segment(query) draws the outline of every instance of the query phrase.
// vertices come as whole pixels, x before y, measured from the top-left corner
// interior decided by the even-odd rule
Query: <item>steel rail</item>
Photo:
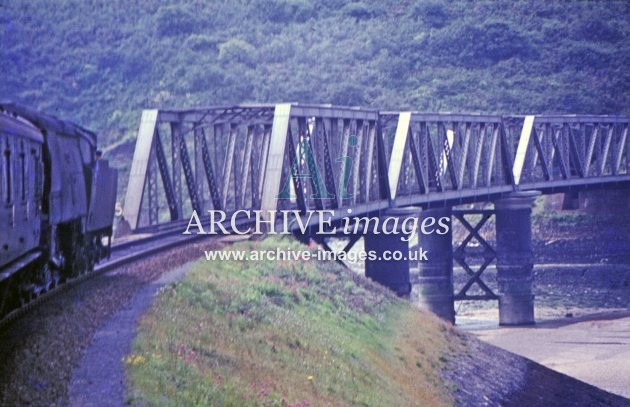
[[[182,235],[181,230],[177,228],[169,231],[163,231],[135,239],[113,244],[110,258],[96,265],[93,271],[82,274],[66,281],[49,290],[6,314],[0,321],[0,332],[9,327],[11,322],[17,320],[32,310],[49,300],[77,285],[107,272],[140,260],[156,253],[175,248],[209,236],[196,234]]]

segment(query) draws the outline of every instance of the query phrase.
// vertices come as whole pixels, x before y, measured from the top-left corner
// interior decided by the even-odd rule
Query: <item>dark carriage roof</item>
[[[45,134],[51,131],[61,134],[83,138],[88,141],[91,145],[95,147],[97,142],[97,137],[95,133],[71,122],[62,120],[54,116],[46,114],[31,108],[21,105],[9,102],[0,102],[0,112],[6,112],[16,117],[20,117],[31,123]]]
[[[44,138],[40,129],[34,126],[33,124],[22,117],[11,114],[5,111],[0,111],[0,132],[15,135],[20,135],[21,137],[25,137],[40,143],[44,143]]]

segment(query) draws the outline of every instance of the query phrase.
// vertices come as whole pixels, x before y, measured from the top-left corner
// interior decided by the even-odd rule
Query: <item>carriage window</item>
[[[90,145],[86,140],[82,139],[79,142],[80,149],[82,160],[84,165],[91,165],[91,164],[93,160],[93,154],[92,149]]]
[[[20,184],[20,197],[22,201],[26,201],[26,163],[23,143],[22,146],[22,150],[19,155],[20,175],[19,186]]]
[[[31,162],[33,163],[32,170],[33,168],[33,176],[30,178],[34,181],[33,188],[33,196],[37,202],[41,196],[42,191],[41,190],[41,185],[42,181],[41,178],[40,159],[36,148],[32,148],[31,151],[32,158]]]
[[[5,190],[5,184],[4,186],[5,181],[5,177],[4,172],[5,172],[4,161],[4,154],[0,154],[0,199],[3,203],[4,202]],[[2,144],[2,139],[0,139],[0,148]]]
[[[0,152],[0,199],[3,203],[4,202],[4,198],[6,194],[5,189],[6,189],[5,182],[5,173],[4,154]],[[0,148],[1,146],[1,141],[0,139]]]
[[[11,169],[11,152],[7,146],[4,152],[4,174],[5,196],[5,203],[12,203],[12,198]]]

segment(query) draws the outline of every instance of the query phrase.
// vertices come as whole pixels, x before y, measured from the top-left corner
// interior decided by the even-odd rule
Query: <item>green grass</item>
[[[148,314],[143,317],[132,353],[125,359],[129,381],[128,399],[135,405],[264,405],[359,405],[382,406],[405,405],[449,405],[453,403],[448,387],[439,376],[441,366],[460,345],[448,326],[395,297],[383,288],[332,263],[286,261],[249,262],[203,261],[196,264],[182,282],[163,288]],[[237,244],[224,250],[274,249],[280,245],[298,250],[305,248],[290,240],[268,239],[264,241]]]
[[[597,224],[598,218],[591,214],[577,211],[576,209],[572,211],[549,211],[538,217],[540,221],[549,223],[552,226],[573,226],[580,225],[589,226]]]

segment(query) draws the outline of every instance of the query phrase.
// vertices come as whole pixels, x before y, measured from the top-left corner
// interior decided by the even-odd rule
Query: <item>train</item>
[[[21,105],[0,102],[0,318],[67,281],[92,271],[98,262],[110,256],[118,174],[101,155],[97,147],[97,134],[75,124]]]

